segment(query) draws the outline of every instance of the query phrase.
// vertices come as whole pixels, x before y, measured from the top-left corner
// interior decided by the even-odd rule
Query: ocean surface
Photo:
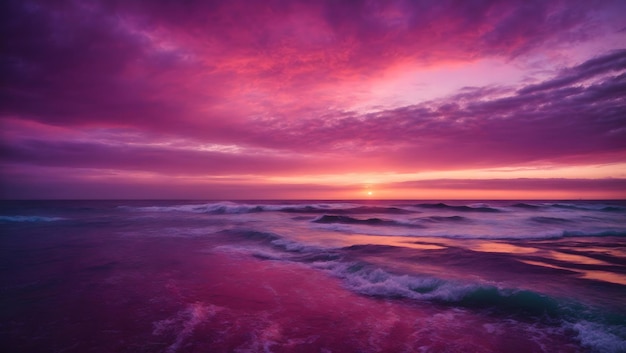
[[[2,201],[0,205],[0,352],[485,352],[626,352],[626,201],[288,201],[212,202],[190,201]]]

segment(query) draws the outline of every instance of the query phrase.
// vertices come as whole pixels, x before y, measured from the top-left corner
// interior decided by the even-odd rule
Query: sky
[[[40,0],[5,0],[0,3],[1,46],[0,57],[0,195],[2,199],[585,199],[626,199],[626,1],[620,1],[510,1],[412,1],[286,0],[248,1],[100,0],[86,1]]]

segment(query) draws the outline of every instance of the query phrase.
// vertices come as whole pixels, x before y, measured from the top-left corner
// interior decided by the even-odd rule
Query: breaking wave
[[[394,274],[383,269],[361,262],[333,262],[315,263],[314,266],[328,271],[333,275],[342,279],[349,289],[362,294],[376,297],[403,298],[429,301],[440,304],[449,305],[473,309],[487,310],[493,313],[519,317],[519,316],[546,317],[555,318],[560,316],[562,311],[561,304],[555,299],[542,294],[527,290],[500,288],[492,285],[471,283],[463,283],[434,277],[400,274]]]

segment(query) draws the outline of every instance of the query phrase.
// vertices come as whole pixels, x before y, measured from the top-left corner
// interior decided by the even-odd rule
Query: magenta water
[[[210,202],[180,201],[4,201],[0,213],[0,350],[4,352],[626,352],[626,203],[618,201],[332,201]]]

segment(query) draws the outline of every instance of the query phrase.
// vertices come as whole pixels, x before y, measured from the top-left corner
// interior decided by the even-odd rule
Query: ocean
[[[626,201],[361,201],[2,201],[0,205],[0,352],[477,352],[626,352]]]

